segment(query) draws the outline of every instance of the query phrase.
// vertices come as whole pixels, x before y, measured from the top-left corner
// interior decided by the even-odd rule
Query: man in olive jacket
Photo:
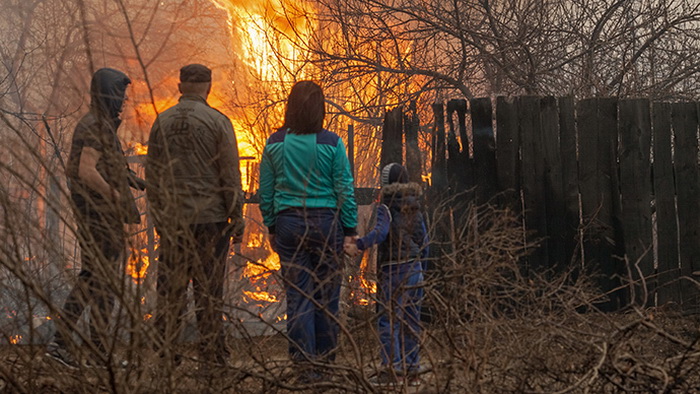
[[[232,125],[226,116],[209,106],[206,100],[211,88],[211,70],[200,64],[192,64],[181,68],[179,89],[182,94],[178,104],[161,113],[156,120],[150,133],[146,169],[147,195],[152,215],[160,237],[157,287],[158,301],[155,324],[161,336],[158,348],[161,357],[179,359],[171,350],[183,327],[182,315],[186,307],[186,289],[191,278],[193,285],[202,360],[218,364],[225,364],[229,356],[225,341],[221,310],[224,284],[226,260],[231,236],[236,244],[241,241],[245,224],[242,217],[243,195],[241,185],[237,144]]]

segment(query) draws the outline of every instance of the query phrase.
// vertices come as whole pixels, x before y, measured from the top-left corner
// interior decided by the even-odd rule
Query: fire
[[[146,155],[148,151],[148,147],[147,146],[137,142],[134,142],[129,144],[129,149],[130,149],[135,153],[133,154],[139,156]]]
[[[377,282],[368,279],[366,274],[369,270],[369,254],[365,253],[362,258],[360,265],[359,276],[358,278],[350,278],[350,280],[357,280],[359,284],[359,291],[351,294],[352,297],[358,305],[366,306],[371,304],[370,298],[372,294],[376,294],[377,290]]]
[[[11,344],[19,344],[22,339],[22,336],[20,335],[14,335],[9,337],[9,340]]]
[[[247,278],[253,283],[266,280],[272,272],[277,271],[281,268],[279,257],[276,253],[271,253],[266,259],[248,263],[245,268],[242,275]]]
[[[235,129],[241,161],[241,172],[243,187],[250,193],[257,189],[256,178],[261,150],[266,137],[274,127],[281,124],[285,97],[294,82],[301,79],[312,79],[314,70],[308,54],[300,49],[313,40],[319,26],[313,19],[318,12],[313,4],[305,0],[288,1],[284,0],[243,1],[237,0],[210,0],[214,5],[227,12],[233,50],[239,57],[241,67],[237,67],[235,81],[215,81],[215,87],[208,100],[212,107],[222,110],[230,119]],[[259,251],[243,270],[242,277],[246,278],[254,290],[243,291],[245,298],[257,302],[275,303],[280,301],[276,295],[264,290],[269,289],[268,282],[272,273],[280,270],[279,257],[266,246],[263,229],[248,232],[244,248]],[[134,86],[136,96],[144,98],[134,108],[135,118],[141,130],[148,130],[158,113],[175,104],[178,97],[153,97],[151,89],[144,81],[135,81]],[[150,262],[147,249],[132,249],[126,270],[136,283],[145,277]],[[366,98],[377,96],[389,101],[396,99],[389,93],[377,94],[374,84],[369,81],[362,83],[366,97],[361,100],[354,100],[348,97],[337,97],[340,104],[351,113],[366,106]],[[360,276],[353,279],[360,289],[354,296],[357,303],[368,304],[371,294],[376,292],[376,283],[367,279],[364,274],[368,269],[367,261],[363,258]],[[245,97],[248,102],[237,102],[231,107],[231,97],[218,96],[217,83],[228,84],[238,90],[235,97]],[[149,147],[137,142],[128,144],[135,155],[146,155]],[[177,86],[177,76],[173,74],[160,84],[167,86]],[[408,57],[408,47],[402,48],[402,53]],[[352,91],[357,90],[348,88],[339,90]],[[329,30],[323,34],[336,34]],[[387,101],[380,105],[390,105]]]
[[[281,269],[279,257],[277,254],[268,249],[261,229],[256,232],[252,232],[248,234],[248,240],[245,246],[248,250],[253,250],[258,252],[256,253],[264,252],[267,257],[260,258],[256,261],[250,260],[245,267],[240,277],[246,278],[250,284],[254,287],[254,290],[244,290],[243,293],[248,302],[253,301],[271,303],[275,303],[279,302],[277,296],[263,289],[269,288],[270,282],[269,282],[271,274]]]
[[[250,299],[254,301],[260,301],[272,303],[278,302],[277,297],[265,291],[261,291],[258,287],[256,292],[250,291],[244,291],[243,293]]]
[[[136,283],[141,279],[145,277],[150,261],[149,262],[148,250],[144,248],[139,250],[132,250],[131,254],[127,263],[126,270],[127,274],[133,278]]]
[[[309,42],[316,27],[306,15],[315,15],[316,11],[309,2],[303,1],[292,2],[283,0],[250,2],[240,2],[232,0],[212,0],[213,4],[228,13],[232,39],[237,39],[236,47],[242,51],[242,59],[254,74],[263,81],[290,81],[299,76],[298,72],[304,67],[302,63],[302,54],[297,50],[299,42]]]

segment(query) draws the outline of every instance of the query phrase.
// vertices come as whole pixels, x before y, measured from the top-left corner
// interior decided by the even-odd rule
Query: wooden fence
[[[542,240],[523,265],[528,270],[564,270],[574,264],[599,273],[599,287],[610,294],[610,300],[600,306],[605,309],[618,309],[631,301],[647,305],[675,303],[690,311],[697,310],[698,287],[692,280],[700,267],[700,174],[698,142],[699,103],[651,103],[645,99],[618,100],[613,98],[584,99],[524,96],[513,98],[498,97],[494,105],[490,99],[456,100],[433,105],[434,118],[431,189],[452,194],[463,192],[466,199],[481,203],[489,202],[508,207],[521,214],[526,229],[531,230],[532,240]],[[402,133],[405,137],[407,166],[416,167],[418,119],[411,110],[406,116],[397,108],[387,114],[384,131],[385,147],[401,146]],[[382,162],[402,161],[400,149],[390,148],[383,153]]]

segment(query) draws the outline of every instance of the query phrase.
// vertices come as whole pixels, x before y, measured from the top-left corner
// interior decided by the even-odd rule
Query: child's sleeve
[[[357,246],[359,250],[365,250],[373,245],[384,242],[387,238],[392,218],[388,207],[381,203],[377,208],[377,214],[375,227],[363,237],[357,240]]]

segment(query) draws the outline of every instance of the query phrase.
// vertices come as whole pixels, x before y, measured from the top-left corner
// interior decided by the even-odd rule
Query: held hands
[[[355,257],[361,253],[357,247],[357,242],[356,242],[359,237],[357,236],[346,236],[344,240],[344,246],[343,244],[344,251],[347,255],[351,257]]]

